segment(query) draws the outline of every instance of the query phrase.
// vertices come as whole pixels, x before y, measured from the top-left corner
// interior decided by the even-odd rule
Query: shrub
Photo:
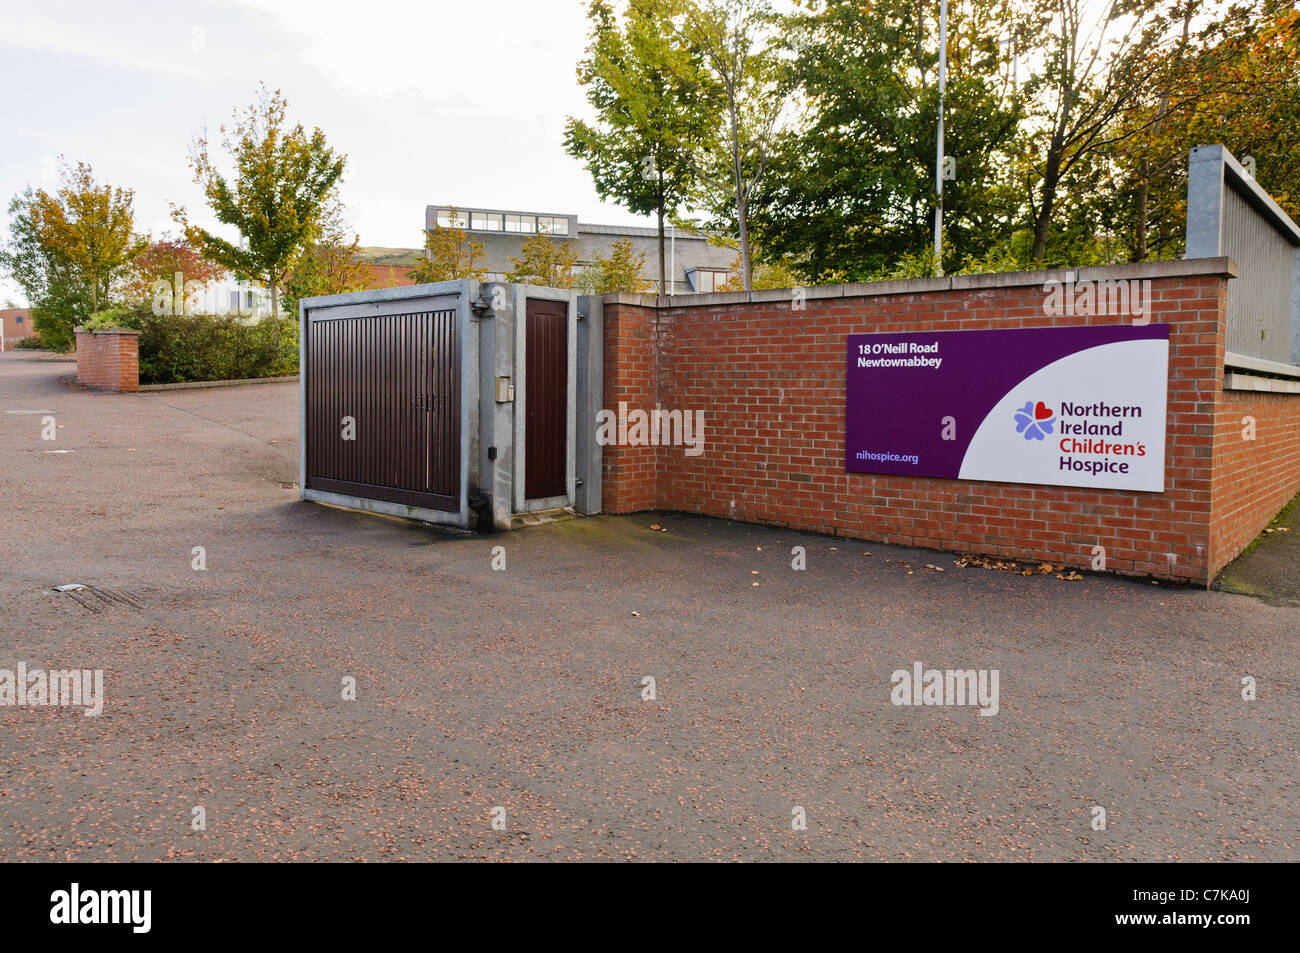
[[[85,322],[84,327],[88,330],[102,330],[118,328],[123,328],[139,330],[142,310],[138,306],[122,305],[116,305],[100,312]]]
[[[40,334],[35,334],[27,337],[18,339],[14,345],[15,349],[27,349],[44,350],[49,349],[43,342]]]
[[[60,285],[51,290],[47,297],[39,301],[33,301],[31,311],[33,327],[49,349],[62,352],[69,352],[75,349],[75,336],[73,329],[84,324],[92,316],[87,300],[76,290],[70,290]]]
[[[280,376],[296,373],[298,361],[296,319],[283,318],[279,324],[269,319],[249,325],[236,316],[189,316],[155,315],[145,306],[123,320],[139,330],[139,363],[141,383],[175,383],[197,381],[245,379]]]

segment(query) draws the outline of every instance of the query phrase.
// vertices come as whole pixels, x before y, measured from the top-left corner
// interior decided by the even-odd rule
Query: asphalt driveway
[[[294,383],[116,396],[61,385],[72,365],[33,361],[21,352],[0,354],[0,599],[0,667],[103,669],[104,713],[94,718],[68,707],[0,706],[0,860],[780,859],[785,860],[1295,860],[1300,828],[1296,753],[1300,745],[1300,609],[1237,595],[1088,576],[1080,581],[955,565],[954,556],[665,514],[577,519],[493,537],[461,537],[297,500],[297,388]],[[891,704],[891,672],[924,667],[999,670],[1000,710]],[[99,587],[104,597],[52,592],[62,582]],[[55,441],[41,439],[46,414],[58,421]],[[805,548],[807,570],[791,569],[794,546]],[[1257,681],[1257,699],[1242,700],[1244,676]],[[492,569],[494,546],[504,546],[506,570]],[[194,547],[203,547],[207,569],[194,570]],[[355,679],[356,701],[343,700],[345,679]]]

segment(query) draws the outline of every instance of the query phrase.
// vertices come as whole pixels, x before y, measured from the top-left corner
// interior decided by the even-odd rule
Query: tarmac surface
[[[1295,860],[1300,833],[1300,609],[1238,595],[1085,575],[1081,581],[956,565],[955,556],[664,513],[576,519],[492,537],[463,537],[298,500],[296,383],[128,395],[94,393],[60,383],[72,366],[0,353],[0,598],[0,669],[102,669],[103,713],[0,703],[0,860],[1033,860],[1038,861]],[[985,718],[977,707],[892,705],[892,672],[928,668],[998,670],[998,714]],[[51,591],[64,582],[97,587],[103,594]],[[41,439],[46,415],[56,418],[55,441]],[[792,569],[793,547],[805,548],[806,570]],[[1242,699],[1244,677],[1258,685],[1255,700]],[[495,546],[504,547],[505,571],[492,569]],[[345,680],[355,679],[356,701],[343,700]],[[202,546],[207,569],[191,568]]]
[[[1213,588],[1223,591],[1255,596],[1271,604],[1300,607],[1300,495],[1279,513],[1251,547],[1222,571]]]

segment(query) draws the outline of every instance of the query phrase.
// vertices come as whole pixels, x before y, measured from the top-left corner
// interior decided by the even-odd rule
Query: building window
[[[534,234],[537,228],[537,220],[535,216],[514,214],[505,214],[505,231],[511,233]]]
[[[23,317],[24,316],[20,315],[15,316],[15,320],[17,324],[23,324]]]
[[[690,281],[694,291],[698,293],[708,293],[720,291],[731,275],[728,270],[710,269],[693,269],[686,274]]]
[[[569,235],[568,218],[556,216],[537,216],[537,223],[538,231],[553,235]]]
[[[244,291],[234,290],[228,292],[229,300],[229,313],[247,313],[252,314],[258,310],[258,303],[255,292],[251,290]]]
[[[457,212],[454,219],[450,210],[440,210],[437,214],[436,223],[439,228],[453,228],[464,229],[467,224],[464,213]]]
[[[476,231],[490,231],[497,232],[502,231],[502,215],[498,213],[492,213],[472,212],[470,216],[470,229]]]

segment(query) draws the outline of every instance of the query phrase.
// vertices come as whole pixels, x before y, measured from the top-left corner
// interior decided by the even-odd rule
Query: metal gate
[[[453,513],[463,512],[460,342],[457,295],[417,300],[311,308],[303,311],[302,356],[304,407],[304,490]]]

